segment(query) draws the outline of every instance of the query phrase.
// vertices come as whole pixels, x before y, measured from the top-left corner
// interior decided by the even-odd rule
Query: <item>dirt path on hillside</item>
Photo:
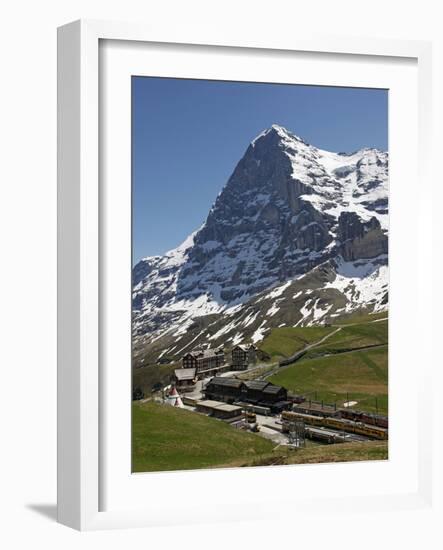
[[[307,351],[321,344],[329,338],[339,332],[344,327],[338,327],[338,328],[325,336],[319,340],[308,345],[291,356],[285,359],[283,363],[282,360],[276,367],[267,373],[263,375],[260,379],[264,379],[268,378],[277,372],[287,367],[295,362],[300,358],[305,355]]]
[[[345,328],[351,326],[355,326],[363,324],[366,324],[361,322],[357,322],[355,323],[351,323],[339,325],[340,324],[332,324],[331,326],[339,327],[341,328]],[[388,317],[384,318],[383,318],[370,321],[366,322],[369,324],[376,323],[389,320],[388,319]]]
[[[328,339],[343,329],[352,326],[358,325],[363,323],[349,323],[351,324],[339,325],[333,325],[336,329],[319,340],[308,345],[291,356],[279,362],[279,363],[275,368],[258,378],[263,380],[268,378],[274,374],[292,365],[304,356],[306,352],[324,343]],[[376,344],[349,350],[338,351],[333,354],[326,354],[321,357],[324,357],[335,355],[339,355],[377,348],[388,345],[385,343],[381,344]],[[375,323],[387,320],[389,318],[384,318],[371,321],[369,323]]]

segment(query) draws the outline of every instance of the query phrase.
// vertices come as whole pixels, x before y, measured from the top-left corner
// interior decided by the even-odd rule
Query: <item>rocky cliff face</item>
[[[388,154],[371,148],[348,154],[340,154],[324,151],[308,144],[282,127],[274,125],[253,140],[211,209],[204,224],[179,247],[161,256],[145,258],[133,268],[133,311],[135,342],[145,347],[159,341],[189,340],[193,326],[211,323],[222,327],[232,321],[231,316],[244,315],[253,304],[277,288],[299,286],[304,276],[318,281],[318,267],[323,266],[327,273],[320,286],[324,291],[348,273],[356,273],[356,277],[350,277],[351,285],[359,284],[356,279],[373,276],[379,289],[383,286],[381,272],[385,273],[387,248],[387,196]],[[321,306],[327,302],[307,300],[304,291],[295,299],[283,292],[284,300],[277,295],[280,311],[285,301],[286,323],[316,323],[321,317],[303,313],[311,302],[311,310],[322,311]],[[258,328],[275,325],[278,316],[257,306],[248,321],[248,333],[251,338]],[[343,292],[344,281],[340,280],[335,297],[336,306],[328,308],[329,315],[341,308],[362,307],[363,301]],[[203,328],[194,340],[199,343],[212,335]],[[379,307],[375,302],[369,308]]]
[[[380,223],[375,217],[371,217],[368,222],[363,222],[355,212],[341,212],[338,222],[337,237],[339,242],[338,249],[341,255],[346,261],[350,261],[362,259],[370,259],[388,253],[388,239],[387,235],[383,233]]]
[[[311,189],[301,181],[294,179],[291,159],[287,153],[293,145],[298,146],[302,154],[307,145],[294,139],[285,144],[284,139],[286,134],[280,129],[272,128],[269,132],[250,145],[212,208],[202,229],[197,233],[185,267],[179,274],[177,290],[181,294],[206,291],[217,292],[222,302],[230,302],[253,295],[270,286],[270,281],[280,281],[304,272],[318,262],[317,255],[321,255],[333,238],[331,233],[332,221],[319,213],[312,203],[303,199],[303,195],[311,193]]]

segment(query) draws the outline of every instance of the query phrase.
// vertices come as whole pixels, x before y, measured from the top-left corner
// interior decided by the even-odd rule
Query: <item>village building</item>
[[[287,390],[283,387],[276,385],[272,384],[268,384],[267,386],[263,388],[262,392],[262,396],[264,396],[264,400],[268,405],[272,405],[278,403],[280,403],[287,400]]]
[[[232,359],[232,370],[246,370],[250,364],[255,363],[256,359],[256,354],[257,348],[252,344],[248,345],[238,345],[233,348],[231,353]]]
[[[214,374],[225,365],[225,356],[222,348],[217,349],[195,350],[186,354],[182,357],[182,369],[195,368],[197,376]]]
[[[187,392],[195,390],[197,380],[195,368],[180,368],[174,370],[174,374],[173,379],[176,387],[178,391],[183,392]]]
[[[235,378],[213,377],[206,386],[204,390],[205,398],[208,399],[227,402],[232,404],[249,403],[263,407],[269,408],[272,412],[278,412],[292,407],[292,402],[288,400],[287,390],[283,387],[275,385],[269,382],[257,380],[243,381]]]
[[[269,384],[268,382],[260,380],[251,380],[249,381],[245,381],[242,390],[242,399],[249,402],[258,403],[263,401],[264,391]],[[279,385],[274,387],[279,388]]]
[[[229,404],[228,403],[211,400],[201,400],[196,403],[196,411],[205,414],[227,421],[231,421],[235,419],[242,418],[243,412],[242,407]]]
[[[204,389],[204,392],[207,399],[217,400],[232,403],[237,400],[238,400],[241,395],[241,389],[243,385],[243,381],[235,378],[214,377],[209,382]]]

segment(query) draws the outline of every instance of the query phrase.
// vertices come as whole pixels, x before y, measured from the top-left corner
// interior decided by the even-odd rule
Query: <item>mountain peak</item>
[[[140,350],[158,356],[160,344],[170,357],[179,356],[185,347],[210,342],[231,344],[249,338],[256,342],[263,338],[264,331],[281,325],[314,324],[330,316],[364,306],[370,310],[385,307],[387,265],[388,156],[357,152],[351,155],[340,155],[308,144],[279,124],[273,124],[254,139],[239,161],[208,214],[203,226],[180,246],[161,257],[154,257],[137,264],[133,271],[133,334],[139,339]],[[318,267],[339,258],[346,264],[339,274]],[[366,265],[369,278],[356,289],[350,281]],[[311,287],[306,286],[304,277],[309,277]],[[376,285],[375,295],[367,290]]]
[[[290,134],[290,132],[284,127],[275,123],[271,125],[270,130],[273,130],[277,132],[278,133]]]
[[[273,123],[269,128],[264,130],[259,134],[252,140],[251,145],[254,146],[260,140],[268,136],[276,136],[276,135],[280,138],[288,140],[293,140],[305,143],[301,138],[294,134],[284,127],[278,124]]]

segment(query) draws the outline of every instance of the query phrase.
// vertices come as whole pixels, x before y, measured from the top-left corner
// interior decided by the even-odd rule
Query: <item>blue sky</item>
[[[386,151],[388,146],[387,110],[388,106],[388,91],[381,90],[311,86],[173,79],[150,77],[132,77],[133,219],[133,259],[135,263],[144,256],[160,254],[180,244],[188,235],[202,224],[211,206],[253,138],[274,123],[281,125],[315,146],[332,151],[352,152],[363,147],[376,147]]]

